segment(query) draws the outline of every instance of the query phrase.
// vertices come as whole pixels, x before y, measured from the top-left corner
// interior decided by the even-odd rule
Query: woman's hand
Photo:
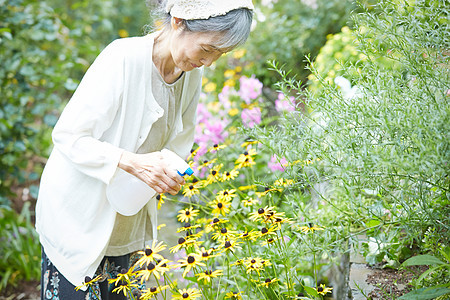
[[[163,155],[159,152],[154,152],[146,154],[137,154],[126,151],[124,151],[119,162],[118,167],[135,176],[146,183],[158,193],[169,193],[173,195],[177,194],[181,187],[185,182],[183,177],[179,175],[176,171],[168,167],[169,163],[165,161]]]

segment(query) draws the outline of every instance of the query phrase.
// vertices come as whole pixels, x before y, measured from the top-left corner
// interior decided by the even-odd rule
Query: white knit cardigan
[[[77,89],[57,122],[52,135],[54,147],[42,175],[36,210],[36,228],[39,234],[41,243],[48,257],[60,272],[73,284],[77,286],[83,283],[85,276],[93,276],[103,257],[115,222],[116,213],[109,204],[104,191],[116,171],[121,154],[124,150],[135,152],[146,139],[154,122],[163,115],[163,111],[154,98],[151,91],[152,55],[154,33],[146,36],[121,39],[114,41],[103,50],[86,73]],[[186,158],[193,143],[196,110],[201,87],[202,69],[196,69],[186,73],[181,102],[181,106],[175,119],[175,126],[165,147]]]

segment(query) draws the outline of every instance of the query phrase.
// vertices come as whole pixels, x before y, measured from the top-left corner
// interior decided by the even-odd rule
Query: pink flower
[[[242,120],[245,127],[252,128],[256,125],[260,124],[261,122],[261,109],[258,107],[254,107],[251,109],[243,109],[241,115]]]
[[[238,93],[241,98],[248,104],[249,104],[254,100],[258,98],[261,95],[262,91],[263,84],[257,79],[253,76],[250,78],[243,76],[240,79],[240,89]]]
[[[295,104],[294,102],[295,98],[291,96],[292,97],[287,97],[282,93],[278,93],[278,98],[279,99],[275,100],[275,108],[277,112],[285,112],[283,111],[290,112],[295,111]]]
[[[208,121],[212,116],[211,114],[204,103],[200,102],[197,107],[197,124],[203,123]]]
[[[275,155],[273,155],[268,163],[269,170],[270,169],[272,172],[277,171],[283,171],[285,170],[285,166],[288,162],[284,157],[280,159]]]

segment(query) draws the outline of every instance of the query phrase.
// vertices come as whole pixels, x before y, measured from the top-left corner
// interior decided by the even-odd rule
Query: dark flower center
[[[231,242],[230,241],[226,241],[225,244],[225,248],[227,248],[231,247]]]
[[[268,231],[268,229],[264,227],[264,228],[261,229],[262,234],[266,234]]]
[[[157,288],[156,287],[152,287],[151,289],[150,287],[150,291],[153,293],[157,291]]]
[[[178,239],[178,244],[182,244],[185,243],[186,240],[182,237]]]
[[[88,283],[92,280],[91,277],[87,276],[86,276],[84,280],[86,284],[87,283]]]
[[[184,225],[185,228],[187,228],[191,227],[191,224],[188,222],[187,221]]]
[[[184,298],[188,298],[189,296],[189,294],[187,293],[183,293],[182,297]]]
[[[258,214],[263,214],[265,212],[263,208],[259,208],[258,210]]]
[[[248,151],[245,151],[244,154],[246,156],[249,154]]]
[[[218,223],[220,220],[218,218],[214,218],[213,221],[213,223]]]
[[[155,265],[153,263],[149,263],[147,267],[147,270],[151,271],[151,270],[155,269]]]
[[[202,255],[202,257],[208,257],[209,255],[209,253],[207,252],[203,252]]]
[[[217,205],[217,206],[220,210],[223,206],[223,204],[219,202]]]
[[[127,269],[123,268],[122,268],[120,272],[122,274],[126,274],[127,273]]]
[[[274,241],[273,238],[269,238],[268,241],[268,243],[272,243]]]
[[[185,215],[188,215],[186,216],[190,215],[190,211],[188,209],[186,212],[185,210]]]
[[[256,263],[256,261],[257,260],[253,259],[251,261],[252,264]]]
[[[268,191],[269,189],[269,187],[265,187],[265,191]]]
[[[190,153],[193,153],[195,150],[196,149],[192,149],[191,148]]]
[[[198,182],[198,180],[199,179],[195,178],[191,181],[194,183]]]
[[[161,199],[161,195],[159,193],[156,197],[157,200],[159,201]]]
[[[318,287],[317,291],[319,292],[323,292],[323,288],[322,287]]]
[[[246,232],[242,234],[243,237],[247,237],[248,236],[248,232]]]
[[[312,223],[308,223],[308,227],[311,228],[313,227],[313,224]]]
[[[193,184],[192,186],[191,184],[189,187],[190,190],[193,190],[194,188]]]
[[[226,234],[227,233],[227,229],[226,228],[222,228],[221,231],[222,234]]]
[[[145,254],[146,256],[150,256],[153,252],[152,249],[148,248],[145,249]]]
[[[189,256],[187,259],[187,261],[190,265],[191,264],[195,262],[195,258],[193,256]]]
[[[228,191],[224,191],[223,195],[225,196],[229,194]]]
[[[226,176],[230,176],[230,172],[226,172]]]
[[[210,270],[208,270],[206,271],[205,272],[206,275],[211,275],[212,273],[212,271]]]
[[[213,147],[216,148],[218,147],[218,144],[214,144]]]
[[[267,278],[266,280],[265,278],[265,283],[270,283],[271,281],[271,279]]]
[[[214,169],[211,173],[212,175],[216,175],[217,173],[216,169],[215,171]]]
[[[208,163],[208,160],[204,160],[203,163],[206,164]]]

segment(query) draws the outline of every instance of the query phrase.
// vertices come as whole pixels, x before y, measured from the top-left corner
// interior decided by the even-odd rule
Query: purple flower
[[[241,115],[242,120],[245,127],[252,128],[256,125],[260,124],[261,122],[261,109],[258,107],[254,107],[250,109],[243,109]]]
[[[263,84],[257,79],[253,76],[250,78],[243,76],[240,79],[240,89],[238,93],[241,98],[248,104],[249,104],[254,100],[258,98],[261,95],[262,91]]]
[[[285,170],[285,166],[288,162],[284,157],[280,159],[275,155],[273,155],[268,163],[269,170],[270,169],[272,172],[277,171],[283,171]]]
[[[275,108],[277,112],[285,112],[283,111],[290,112],[295,111],[295,101],[294,103],[295,98],[291,96],[292,97],[287,97],[282,93],[278,93],[278,99],[275,100]]]

